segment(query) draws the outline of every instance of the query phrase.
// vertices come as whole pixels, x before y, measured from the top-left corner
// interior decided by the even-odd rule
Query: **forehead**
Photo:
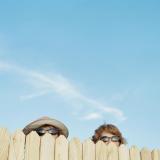
[[[101,133],[101,136],[105,136],[110,137],[114,136],[114,135],[105,131]]]

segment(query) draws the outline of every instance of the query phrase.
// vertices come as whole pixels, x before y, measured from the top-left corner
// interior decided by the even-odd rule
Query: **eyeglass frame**
[[[60,133],[60,130],[57,128],[50,128],[46,130],[47,129],[43,129],[43,127],[40,127],[34,130],[35,131],[36,131],[39,136],[42,136],[48,132],[49,134],[54,135],[58,135],[59,137]],[[42,132],[41,133],[41,131],[42,131]],[[50,132],[51,131],[53,132]]]
[[[105,142],[109,142],[111,140],[113,142],[119,142],[120,144],[120,137],[115,135],[111,137],[105,136],[100,137],[99,140],[103,141],[105,144]],[[115,138],[115,137],[119,140],[115,141],[112,139]],[[102,140],[105,138],[109,139],[107,140],[109,141]]]

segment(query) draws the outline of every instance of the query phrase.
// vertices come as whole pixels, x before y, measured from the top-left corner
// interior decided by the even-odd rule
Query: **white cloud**
[[[126,120],[126,117],[125,117],[123,112],[119,109],[114,107],[107,106],[98,101],[95,100],[88,97],[83,96],[82,99],[89,104],[87,105],[95,109],[97,109],[97,110],[102,112],[103,113],[109,113],[113,115],[118,118],[118,119],[124,121],[122,120]]]
[[[102,115],[98,113],[91,113],[81,118],[84,120],[92,120],[101,119],[102,117]]]
[[[68,102],[75,106],[81,105],[83,110],[89,115],[85,116],[81,114],[78,115],[83,119],[87,120],[103,118],[106,114],[110,114],[118,119],[122,121],[126,119],[123,112],[119,109],[114,107],[107,106],[96,100],[86,96],[81,93],[77,87],[66,78],[60,74],[56,74],[48,75],[31,70],[24,69],[15,65],[4,63],[6,62],[0,62],[0,68],[3,70],[7,69],[17,74],[25,77],[25,79],[27,78],[29,83],[36,89],[38,88],[39,93],[32,93],[28,95],[24,96],[20,96],[21,100],[27,100],[39,97],[47,94],[50,92],[54,92],[59,95],[64,99],[68,100]]]
[[[27,94],[29,95],[20,96],[20,99],[23,101],[31,99],[45,95],[49,93],[49,91],[41,91],[37,93]]]

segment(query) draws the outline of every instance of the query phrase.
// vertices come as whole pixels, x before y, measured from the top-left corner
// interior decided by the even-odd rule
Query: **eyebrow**
[[[110,137],[108,136],[103,136],[100,138],[106,137]],[[111,137],[112,137],[112,136],[111,135]]]
[[[107,137],[108,139],[108,136],[103,136],[99,138],[102,139]]]

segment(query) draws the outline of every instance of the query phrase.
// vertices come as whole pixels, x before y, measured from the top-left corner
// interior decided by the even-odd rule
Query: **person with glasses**
[[[107,144],[112,143],[116,144],[116,146],[120,146],[122,144],[126,144],[126,141],[124,137],[123,139],[122,133],[120,131],[115,125],[111,124],[102,124],[104,125],[100,125],[95,131],[94,135],[92,137],[93,142],[95,143],[100,140]]]
[[[61,122],[55,119],[47,117],[43,117],[41,118],[40,118],[30,123],[25,127],[24,126],[23,132],[26,136],[27,135],[32,131],[36,131],[39,136],[43,136],[45,133],[49,133],[50,134],[55,138],[56,138],[61,135],[63,135],[67,138],[69,134],[67,127]]]

